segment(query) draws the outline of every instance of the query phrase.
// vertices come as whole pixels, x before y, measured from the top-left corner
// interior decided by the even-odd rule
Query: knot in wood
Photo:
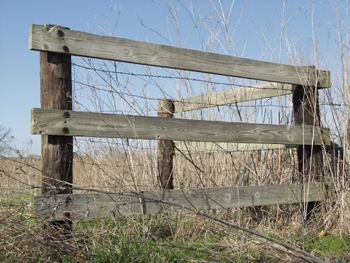
[[[57,32],[58,36],[63,37],[64,36],[64,32],[62,30],[58,30]]]

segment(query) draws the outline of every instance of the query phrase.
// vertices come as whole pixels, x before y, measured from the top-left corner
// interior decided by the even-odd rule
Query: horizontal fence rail
[[[33,108],[31,116],[31,134],[41,134],[67,136],[101,137],[158,140],[187,141],[220,142],[251,143],[283,144],[316,145],[330,145],[329,129],[320,129],[320,131],[311,126],[306,125],[302,126],[279,125],[263,124],[240,123],[178,119],[159,117],[152,117],[114,114],[107,114],[47,109]]]
[[[29,49],[33,50],[60,53],[78,56],[112,60],[161,67],[215,74],[243,78],[285,83],[301,85],[309,85],[326,88],[331,86],[330,75],[329,71],[316,70],[317,74],[316,79],[312,79],[306,71],[301,67],[287,65],[248,59],[213,53],[156,44],[106,36],[97,35],[68,29],[51,25],[39,25],[33,24],[30,27],[29,44]]]
[[[182,112],[199,109],[213,107],[236,103],[273,97],[292,94],[293,90],[293,85],[289,84],[285,84],[272,82],[265,83],[261,83],[252,85],[251,86],[241,87],[231,89],[198,96],[186,98],[174,101],[175,107],[175,112]]]
[[[315,201],[323,201],[330,197],[331,193],[329,184],[312,182],[308,185],[297,184],[283,185],[249,186],[227,187],[208,188],[196,189],[181,189],[146,191],[138,193],[122,193],[118,194],[110,193],[100,193],[82,194],[39,196],[34,197],[34,203],[35,213],[38,220],[46,219],[53,220],[76,219],[99,218],[115,216],[124,216],[144,214],[153,214],[171,212],[178,212],[185,211],[184,206],[194,209],[202,210],[254,206],[285,204],[299,203]],[[160,202],[158,200],[168,201],[174,204],[179,204],[183,206],[177,206]]]
[[[184,154],[188,155],[190,154],[207,153],[230,152],[258,151],[262,150],[266,150],[285,149],[297,148],[297,145],[275,144],[259,144],[237,143],[222,143],[200,142],[175,142],[175,154],[177,155]]]

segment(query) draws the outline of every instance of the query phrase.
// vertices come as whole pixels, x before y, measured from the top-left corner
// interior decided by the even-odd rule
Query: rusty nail
[[[64,32],[62,30],[58,30],[57,34],[58,32],[58,36],[63,37],[64,36]]]
[[[65,134],[69,134],[69,130],[66,126],[65,128],[64,126],[63,131]]]
[[[65,52],[69,52],[69,48],[66,46],[64,46],[63,49]]]
[[[64,115],[65,118],[69,118],[70,117],[70,113],[69,112],[65,112]]]

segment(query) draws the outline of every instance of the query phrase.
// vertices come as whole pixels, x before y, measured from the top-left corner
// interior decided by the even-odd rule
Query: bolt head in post
[[[66,126],[65,128],[64,126],[63,131],[65,134],[69,134],[69,130]]]
[[[67,52],[69,52],[69,48],[67,46],[63,46],[64,53],[65,52],[69,53]]]
[[[64,116],[65,118],[69,118],[70,117],[70,113],[68,112],[64,112]]]
[[[63,37],[64,36],[64,32],[62,30],[58,30],[57,32],[58,36]]]
[[[66,199],[65,204],[66,202],[66,206],[67,206],[73,201],[69,195]]]

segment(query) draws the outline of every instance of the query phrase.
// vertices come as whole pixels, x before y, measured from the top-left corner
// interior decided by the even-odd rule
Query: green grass
[[[303,237],[297,236],[292,237],[301,248],[304,239],[305,245],[305,251],[320,258],[324,258],[336,256],[346,256],[350,259],[350,236],[341,236],[338,234],[333,235],[329,234],[325,236],[317,236],[310,234]],[[289,240],[285,233],[284,235],[274,232],[276,233],[268,233],[268,236],[272,237],[279,240],[283,237],[287,240]]]
[[[348,236],[332,235],[329,235],[325,236],[317,237],[307,241],[305,245],[305,250],[310,253],[315,253],[315,255],[320,256],[324,255],[329,256],[334,256],[347,254],[348,256],[350,253],[350,237]]]
[[[27,219],[32,218],[34,209],[33,197],[35,193],[34,191],[17,191],[19,192],[11,191],[3,191],[1,197],[0,206],[2,207],[2,211],[7,215],[11,215],[9,218],[16,221],[27,221]],[[0,217],[6,215],[1,215],[0,211]]]
[[[232,258],[212,254],[215,249],[212,244],[219,242],[229,236],[230,232],[218,231],[213,231],[207,234],[205,237],[200,235],[175,238],[174,234],[178,225],[173,222],[180,220],[184,229],[189,230],[196,227],[196,224],[188,222],[186,218],[167,221],[159,215],[155,215],[151,217],[147,216],[136,216],[131,219],[125,218],[117,218],[116,221],[109,219],[85,220],[75,221],[73,225],[76,236],[84,236],[85,233],[86,238],[82,238],[81,251],[77,254],[66,254],[61,259],[62,262],[162,262],[179,262],[179,260],[187,261],[191,259],[224,262],[235,262]],[[147,225],[151,225],[148,233],[143,235],[142,230],[145,220]],[[109,231],[111,233],[90,235],[99,231]]]
[[[181,243],[175,244],[176,248],[167,245],[173,240],[169,239],[165,239],[157,241],[129,233],[124,236],[117,236],[109,237],[102,242],[104,243],[92,242],[89,253],[84,252],[75,256],[69,255],[64,255],[61,262],[102,262],[160,262],[177,262],[180,260],[186,260],[190,259],[199,260],[220,260],[220,262],[233,262],[230,260],[228,261],[221,257],[213,256],[209,253],[202,252],[195,249],[203,249],[204,251],[210,249],[205,243],[204,240],[197,240],[195,244]],[[188,247],[193,249],[182,249],[179,247]]]

